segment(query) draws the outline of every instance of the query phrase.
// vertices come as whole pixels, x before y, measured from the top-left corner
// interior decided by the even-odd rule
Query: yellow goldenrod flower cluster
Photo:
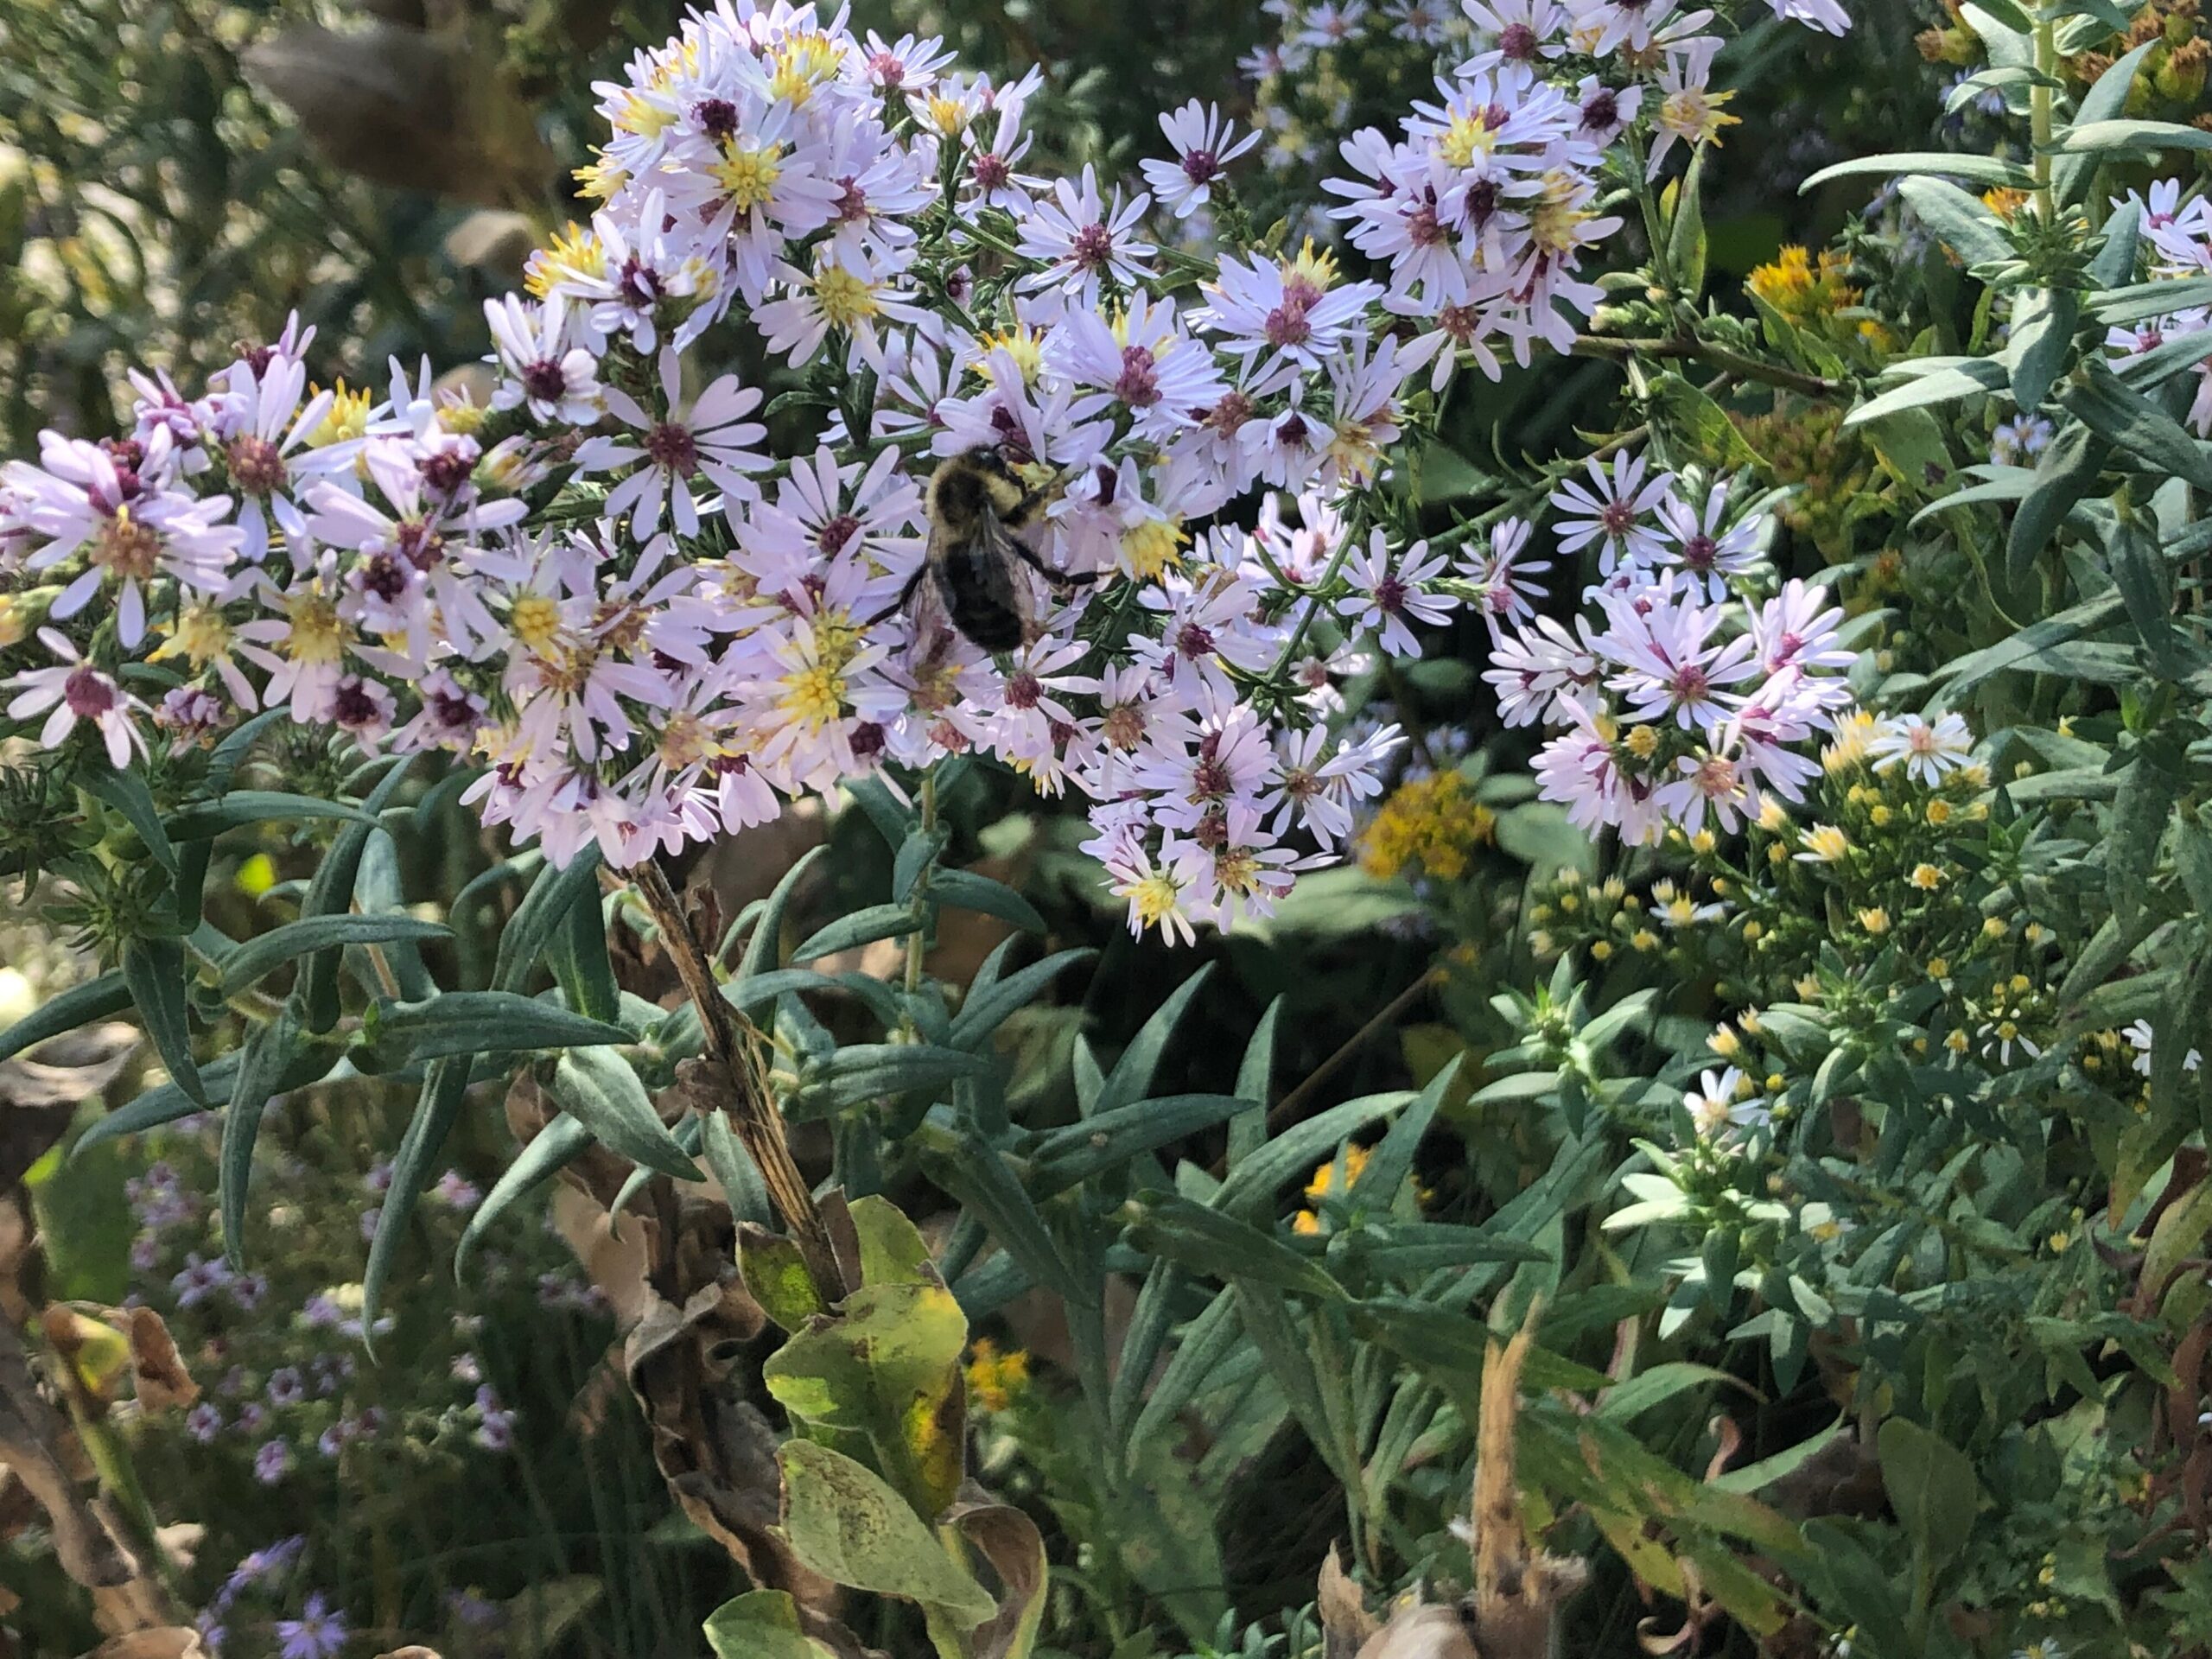
[[[1474,798],[1468,779],[1455,771],[1407,781],[1390,794],[1357,839],[1357,851],[1363,871],[1379,880],[1389,880],[1414,870],[1445,882],[1457,880],[1467,874],[1472,853],[1495,841],[1495,813]]]
[[[969,1403],[987,1412],[1003,1412],[1010,1408],[1027,1391],[1030,1378],[1030,1355],[1020,1350],[1002,1351],[988,1338],[979,1338],[972,1344],[965,1375]]]

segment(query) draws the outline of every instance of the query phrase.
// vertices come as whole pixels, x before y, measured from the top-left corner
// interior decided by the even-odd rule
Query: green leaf
[[[786,1592],[764,1590],[747,1592],[722,1604],[707,1618],[702,1629],[715,1659],[835,1659],[833,1649],[804,1634],[795,1599]]]
[[[2088,424],[2067,423],[2037,459],[2030,490],[2015,513],[2007,540],[2005,564],[2006,578],[2016,588],[2025,583],[2042,552],[2077,502],[2092,491],[2111,453],[2112,444]]]
[[[1294,1179],[1303,1181],[1319,1164],[1332,1157],[1345,1141],[1415,1097],[1410,1090],[1395,1090],[1356,1098],[1292,1126],[1249,1154],[1226,1179],[1213,1199],[1214,1206],[1226,1214],[1253,1221],[1270,1213],[1277,1193]]]
[[[946,1139],[953,1144],[923,1144],[923,1166],[931,1180],[986,1227],[999,1243],[1035,1283],[1045,1286],[1069,1301],[1090,1306],[1096,1301],[1096,1288],[1078,1280],[1058,1249],[1027,1192],[996,1150],[973,1130]]]
[[[2200,151],[2212,149],[2212,133],[2177,124],[2139,119],[2111,119],[2076,123],[2054,142],[2052,154],[2066,156],[2154,156],[2168,149]]]
[[[1694,302],[1704,289],[1707,244],[1700,198],[1702,177],[1707,147],[1700,143],[1682,179],[1673,189],[1675,204],[1668,233],[1668,265],[1681,294]]]
[[[826,846],[816,846],[796,861],[772,888],[754,926],[734,980],[740,984],[763,972],[781,966],[781,938],[788,910],[798,888],[811,868],[827,851]]]
[[[817,931],[791,953],[791,962],[803,963],[882,939],[901,938],[919,929],[922,921],[908,906],[887,904],[868,907],[833,921]]]
[[[1008,1017],[1036,999],[1064,969],[1079,961],[1088,962],[1096,956],[1096,950],[1086,949],[1058,952],[970,994],[962,1003],[950,1027],[949,1039],[952,1047],[977,1051]]]
[[[416,942],[452,937],[447,926],[404,915],[340,913],[305,917],[244,941],[221,958],[221,992],[226,998],[234,996],[292,959],[319,950],[407,941]]]
[[[874,1100],[895,1098],[921,1090],[941,1090],[955,1080],[987,1073],[990,1063],[986,1057],[967,1051],[920,1044],[847,1045],[836,1050],[817,1078],[811,1078],[791,1104],[794,1116],[807,1116],[802,1108],[813,1107],[836,1113]]]
[[[916,1516],[938,1516],[953,1502],[965,1472],[965,1416],[959,1363],[967,1342],[968,1323],[950,1290],[932,1282],[865,1286],[849,1295],[835,1318],[811,1319],[765,1363],[760,1376],[768,1392],[795,1419],[832,1437],[859,1436],[872,1448],[877,1466]]]
[[[1085,1183],[1138,1157],[1229,1119],[1248,1104],[1241,1096],[1195,1094],[1158,1097],[1099,1112],[1076,1123],[1045,1135],[1032,1149],[1031,1194],[1040,1201]]]
[[[1348,1294],[1319,1262],[1303,1255],[1274,1236],[1215,1209],[1170,1193],[1146,1192],[1132,1202],[1127,1235],[1133,1245],[1150,1255],[1169,1260],[1194,1273],[1232,1283],[1249,1282],[1326,1300],[1346,1300]]]
[[[1165,1052],[1192,1003],[1210,978],[1213,963],[1202,963],[1160,1003],[1117,1060],[1095,1101],[1086,1109],[1086,1116],[1111,1112],[1141,1100],[1150,1090]]]
[[[2073,351],[2079,315],[2078,302],[2072,294],[2037,289],[2015,296],[2013,319],[2004,357],[2012,365],[2012,390],[2015,404],[2024,411],[2039,408]]]
[[[592,1144],[591,1133],[575,1118],[563,1112],[551,1119],[507,1166],[469,1219],[455,1249],[454,1273],[459,1280],[467,1258],[493,1222],[519,1200],[550,1180],[563,1167]]]
[[[10,1058],[70,1030],[125,1013],[134,1006],[131,993],[121,971],[111,971],[55,995],[0,1033],[0,1060]]]
[[[174,876],[179,870],[178,855],[162,821],[159,810],[144,779],[134,772],[118,771],[110,767],[78,774],[78,781],[88,792],[121,814],[157,863]]]
[[[1043,918],[1024,896],[1009,886],[973,871],[940,868],[931,873],[927,886],[930,897],[938,903],[994,917],[1027,931],[1042,933],[1046,930]]]
[[[2111,573],[2154,670],[2171,680],[2183,677],[2190,670],[2183,638],[2171,620],[2174,602],[2166,562],[2151,533],[2138,524],[2124,524],[2110,543],[2108,554]]]
[[[1960,359],[1928,370],[1926,359],[1920,365],[1927,371],[1915,374],[1904,383],[1859,405],[1846,417],[1846,426],[1862,426],[1903,410],[1943,404],[1971,397],[1987,395],[2008,385],[2009,378],[2003,365],[1993,359]]]
[[[596,890],[602,857],[595,842],[581,848],[566,867],[556,869],[549,863],[541,867],[530,888],[501,932],[490,987],[495,992],[520,993],[536,966],[549,950],[572,905]]]
[[[589,896],[582,894],[569,907],[549,946],[548,963],[569,1006],[590,1017],[611,1022],[619,1022],[622,998],[613,968],[602,907]]]
[[[177,939],[162,938],[126,940],[120,953],[120,973],[139,1018],[162,1062],[178,1085],[201,1107],[211,1103],[193,1054],[185,993],[187,971],[182,944]]]
[[[1272,1073],[1277,1022],[1286,999],[1280,993],[1268,1006],[1248,1042],[1237,1076],[1236,1093],[1249,1108],[1230,1121],[1226,1154],[1226,1167],[1232,1169],[1267,1140],[1267,1120],[1273,1096]]]
[[[1387,1209],[1395,1204],[1401,1188],[1412,1173],[1419,1146],[1455,1082],[1465,1056],[1454,1055],[1429,1081],[1411,1105],[1402,1113],[1375,1147],[1351,1186],[1351,1193],[1376,1208]]]
[[[416,1004],[381,1002],[376,1005],[375,1044],[418,1060],[449,1056],[628,1044],[635,1039],[623,1027],[593,1020],[544,1001],[508,991],[449,992]]]
[[[2122,772],[2109,817],[2105,843],[2107,898],[2114,917],[2126,927],[2141,907],[2157,862],[2158,851],[2183,788],[2183,779],[2163,765],[2151,750],[2139,750],[2133,763]]]
[[[167,821],[166,829],[170,840],[177,842],[209,838],[227,830],[264,822],[298,820],[340,820],[374,826],[375,821],[356,805],[284,792],[249,790],[231,791],[220,799],[186,808]]]
[[[2212,466],[2196,441],[2157,404],[2126,386],[2100,362],[2093,359],[2085,365],[2088,378],[2069,388],[2061,401],[2088,427],[2152,474],[2184,478],[2201,487],[2212,487]]]
[[[1718,402],[1680,374],[1666,373],[1652,382],[1651,398],[1655,409],[1695,452],[1722,467],[1762,465],[1764,461]]]
[[[1938,152],[1902,152],[1848,160],[1819,170],[1804,181],[1799,188],[1802,195],[1834,179],[1853,176],[1922,175],[1965,179],[1979,184],[2018,189],[2032,189],[2035,181],[2032,172],[2019,164],[1988,156]]]
[[[380,1206],[362,1281],[361,1321],[364,1344],[373,1354],[376,1319],[395,1255],[436,1159],[463,1104],[469,1081],[471,1062],[455,1057],[434,1063],[425,1077],[415,1110],[391,1160],[390,1183]]]
[[[1742,1389],[1756,1397],[1756,1392],[1730,1373],[1703,1364],[1673,1361],[1658,1363],[1604,1391],[1596,1408],[1597,1415],[1624,1424],[1644,1412],[1689,1391],[1719,1383]]]
[[[907,1599],[938,1613],[960,1630],[969,1630],[994,1615],[997,1605],[969,1573],[952,1560],[925,1524],[882,1478],[849,1457],[804,1440],[793,1440],[779,1450],[785,1494],[785,1530],[799,1560],[833,1582],[868,1592]]]
[[[813,1319],[829,1315],[797,1241],[756,1224],[739,1228],[738,1258],[740,1273],[748,1293],[774,1324],[787,1332],[798,1333]]]
[[[663,1122],[645,1088],[627,1060],[606,1046],[578,1046],[561,1054],[545,1086],[553,1100],[606,1147],[639,1166],[684,1181],[702,1181],[705,1176]]]
[[[726,1113],[716,1110],[703,1116],[701,1143],[708,1165],[738,1221],[766,1225],[774,1220],[774,1210],[758,1166],[734,1132]]]
[[[234,1266],[244,1266],[243,1243],[252,1156],[263,1116],[270,1100],[281,1093],[283,1074],[307,1047],[302,1012],[294,1001],[287,1001],[270,1020],[256,1030],[245,1046],[224,1118],[219,1169],[219,1193],[226,1253]]]
[[[1956,1558],[1968,1545],[1982,1497],[1969,1457],[1932,1432],[1904,1418],[1893,1416],[1882,1425],[1876,1441],[1885,1488],[1907,1535],[1929,1560],[1940,1565]]]
[[[1910,177],[1900,183],[1899,193],[1924,226],[1971,267],[2005,262],[2013,257],[2013,246],[2002,222],[1980,200],[1944,180],[1927,177]]]
[[[2069,127],[2077,133],[2086,124],[2101,124],[2124,114],[2136,76],[2157,41],[2145,42],[2107,67],[2078,101]],[[2063,207],[2085,200],[2098,164],[2094,153],[2060,154],[2051,167],[2055,197]],[[2118,32],[2125,33],[2128,25],[2123,22]]]
[[[367,823],[350,823],[341,830],[315,875],[302,906],[302,919],[345,914],[350,907],[364,853],[377,829]],[[305,971],[301,997],[308,1029],[318,1032],[329,1031],[340,1013],[339,978],[343,950],[333,947],[317,953]],[[390,768],[362,804],[365,815],[377,819],[408,775],[414,757],[409,754]],[[453,913],[461,909],[457,899]]]

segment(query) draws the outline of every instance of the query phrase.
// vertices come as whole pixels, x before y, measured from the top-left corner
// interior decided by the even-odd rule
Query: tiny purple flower
[[[281,1440],[273,1440],[264,1443],[257,1451],[254,1459],[254,1471],[257,1479],[264,1485],[275,1485],[289,1471],[293,1460],[289,1446]]]

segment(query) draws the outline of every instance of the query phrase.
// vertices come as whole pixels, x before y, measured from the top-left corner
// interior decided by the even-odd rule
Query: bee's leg
[[[1097,581],[1098,572],[1068,572],[1058,570],[1045,563],[1039,555],[1016,539],[1012,544],[1018,556],[1045,580],[1056,594],[1063,594],[1067,588],[1089,585]]]

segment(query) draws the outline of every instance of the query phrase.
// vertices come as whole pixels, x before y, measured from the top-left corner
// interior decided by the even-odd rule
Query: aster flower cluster
[[[1324,722],[1363,632],[1394,655],[1478,588],[1495,623],[1528,612],[1516,550],[1501,531],[1475,566],[1448,562],[1384,522],[1375,487],[1454,367],[1567,335],[1598,294],[1578,271],[1615,222],[1598,213],[1599,170],[1643,96],[1580,71],[1595,56],[1645,67],[1707,61],[1703,13],[1624,7],[1471,16],[1486,44],[1387,139],[1370,130],[1346,141],[1337,213],[1382,279],[1348,281],[1329,252],[1246,243],[1210,259],[1160,250],[1151,226],[1230,199],[1228,169],[1252,140],[1196,103],[1161,118],[1173,158],[1146,164],[1147,188],[1024,173],[1031,78],[1007,86],[956,74],[937,41],[862,39],[810,7],[725,0],[596,90],[612,136],[582,179],[599,211],[531,257],[524,294],[487,304],[494,391],[472,405],[394,365],[385,395],[308,384],[308,329],[247,353],[192,397],[160,376],[137,376],[134,430],[105,443],[48,434],[39,460],[0,470],[0,560],[11,578],[0,639],[38,642],[5,709],[51,750],[86,725],[118,768],[145,760],[155,733],[181,753],[259,709],[342,730],[368,751],[444,751],[480,770],[465,798],[559,864],[594,842],[615,866],[752,825],[883,767],[978,751],[1092,802],[1093,842],[1138,926],[1178,933],[1272,907],[1302,868],[1333,859],[1396,734],[1332,740]],[[988,655],[954,630],[925,560],[929,469],[982,449],[1033,487],[1045,511],[1026,548],[1041,572],[1019,649]],[[1752,707],[1733,657],[1685,709],[1729,710],[1747,774],[1826,703]],[[1685,577],[1637,662],[1685,643],[1700,580]]]
[[[2200,279],[2212,274],[2212,201],[2199,194],[2183,200],[2183,187],[2178,180],[2166,179],[2152,183],[2147,196],[2133,192],[2113,201],[2114,207],[2133,205],[2139,213],[2139,230],[2152,280]],[[2107,348],[2119,358],[2134,357],[2183,337],[2203,334],[2212,325],[2212,306],[2184,307],[2107,331]],[[2206,359],[2195,365],[2197,385],[2189,416],[2200,435],[2212,435],[2212,339],[2206,340]]]
[[[1702,482],[1652,471],[1642,455],[1621,454],[1563,478],[1549,497],[1560,552],[1595,559],[1598,575],[1572,626],[1532,613],[1524,594],[1493,577],[1485,609],[1497,638],[1484,676],[1508,723],[1558,728],[1534,764],[1541,791],[1586,830],[1616,829],[1629,843],[1654,842],[1669,829],[1732,830],[1775,804],[1799,802],[1820,767],[1803,751],[1834,726],[1853,699],[1840,673],[1857,659],[1840,637],[1845,617],[1825,588],[1791,579],[1758,598],[1770,523],[1764,510],[1737,501],[1727,480]],[[1529,525],[1509,518],[1493,531],[1492,547],[1526,545]]]

